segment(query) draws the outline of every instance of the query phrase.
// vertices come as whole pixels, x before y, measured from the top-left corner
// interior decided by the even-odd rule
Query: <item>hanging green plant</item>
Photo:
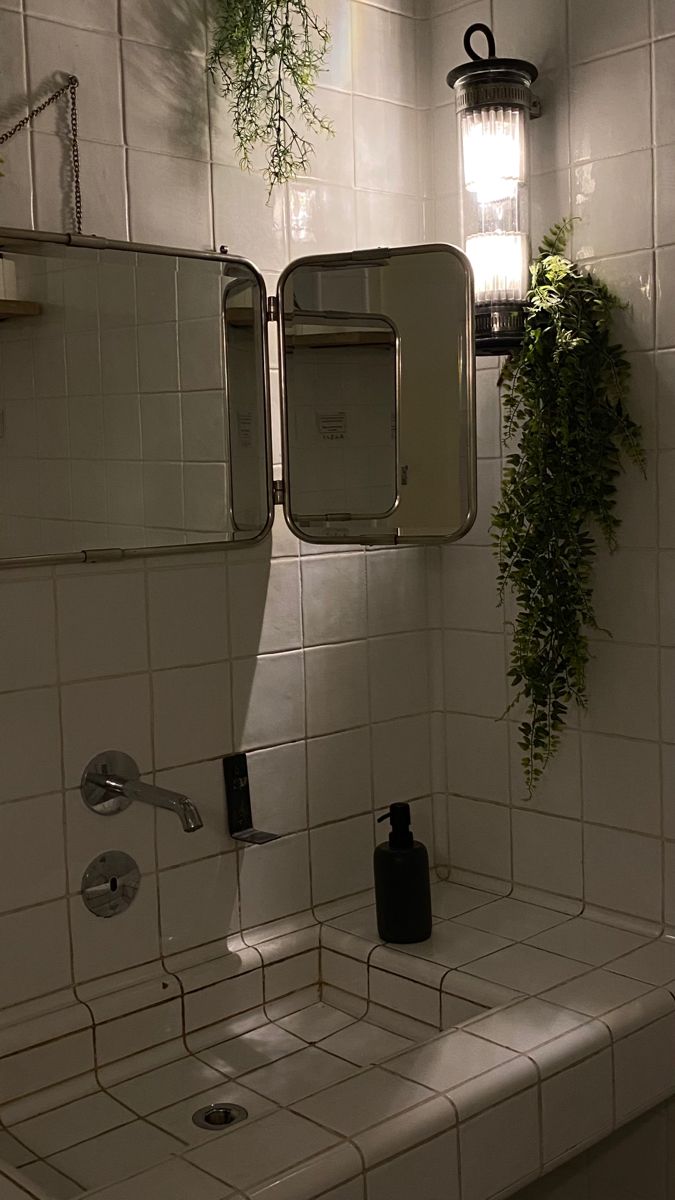
[[[617,545],[616,482],[622,468],[622,455],[645,472],[640,428],[626,411],[630,369],[621,346],[611,342],[611,320],[616,310],[625,307],[600,279],[564,256],[572,224],[569,220],[554,226],[544,241],[532,266],[523,343],[503,368],[504,442],[515,447],[507,456],[500,500],[493,511],[493,531],[499,567],[499,591],[501,603],[510,588],[516,605],[509,676],[516,693],[512,705],[523,700],[527,711],[519,727],[525,783],[530,797],[558,746],[570,704],[586,705],[586,670],[589,659],[588,631],[598,628],[594,611],[592,574],[598,536],[613,550]]]
[[[306,173],[314,149],[309,137],[312,132],[332,133],[331,123],[320,115],[313,101],[313,92],[330,44],[329,28],[303,0],[215,0],[208,65],[213,80],[230,103],[234,137],[241,166],[251,170],[253,149],[260,144],[265,150],[266,166],[263,173],[271,187]]]

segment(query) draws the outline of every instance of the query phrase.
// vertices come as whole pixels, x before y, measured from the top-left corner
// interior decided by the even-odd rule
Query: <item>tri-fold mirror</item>
[[[276,298],[268,299],[261,275],[248,261],[225,254],[203,254],[82,237],[0,229],[0,540],[0,563],[96,561],[246,545],[266,537],[278,502],[293,533],[308,542],[376,545],[419,544],[456,540],[470,528],[475,515],[475,433],[472,274],[462,251],[444,244],[308,257],[290,264],[280,279]],[[281,478],[274,482],[267,330],[277,322],[281,389]]]

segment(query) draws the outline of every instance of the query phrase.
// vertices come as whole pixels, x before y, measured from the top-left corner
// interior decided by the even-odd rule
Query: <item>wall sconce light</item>
[[[540,115],[540,106],[530,89],[538,74],[537,68],[527,61],[497,57],[494,35],[486,24],[472,24],[464,35],[464,47],[471,60],[455,68],[447,75],[447,84],[455,90],[461,179],[461,219],[463,244],[474,271],[476,307],[476,352],[480,355],[504,354],[520,343],[524,326],[524,304],[529,282],[530,247],[529,228],[529,158],[528,119]],[[475,33],[482,33],[487,40],[488,58],[481,58],[470,43]]]

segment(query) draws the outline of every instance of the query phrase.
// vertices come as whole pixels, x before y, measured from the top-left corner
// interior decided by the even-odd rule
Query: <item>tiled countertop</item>
[[[398,1200],[481,1200],[510,1194],[675,1092],[675,942],[450,883],[434,885],[435,926],[430,941],[408,948],[381,945],[370,906],[331,915],[320,926],[307,914],[249,938],[161,964],[161,978],[137,972],[107,993],[102,986],[49,1012],[23,1014],[24,1020],[0,1029],[0,1157],[14,1165],[0,1169],[0,1200],[30,1196],[65,1200],[84,1194],[105,1200],[219,1200],[241,1196],[264,1200]],[[200,1131],[191,1121],[194,1110],[216,1100],[243,1105],[250,1118],[227,1132]],[[87,1036],[97,1049],[89,1067],[59,1065],[73,1062],[74,1039]],[[40,1075],[31,1092],[22,1084],[38,1059]],[[111,1052],[113,1035],[120,1036],[125,1058]],[[171,1026],[169,1014],[181,1011],[180,1024]],[[84,1003],[89,1022],[77,1023]]]

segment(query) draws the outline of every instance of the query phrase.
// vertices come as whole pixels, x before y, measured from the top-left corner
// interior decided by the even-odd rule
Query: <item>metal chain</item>
[[[80,173],[80,164],[78,134],[78,118],[76,94],[79,83],[78,77],[70,75],[63,86],[58,89],[44,101],[35,107],[23,118],[12,127],[0,136],[0,145],[4,144],[30,123],[35,118],[68,93],[70,102],[71,151],[73,174],[74,217],[75,230],[78,234],[82,234],[82,203]]]

